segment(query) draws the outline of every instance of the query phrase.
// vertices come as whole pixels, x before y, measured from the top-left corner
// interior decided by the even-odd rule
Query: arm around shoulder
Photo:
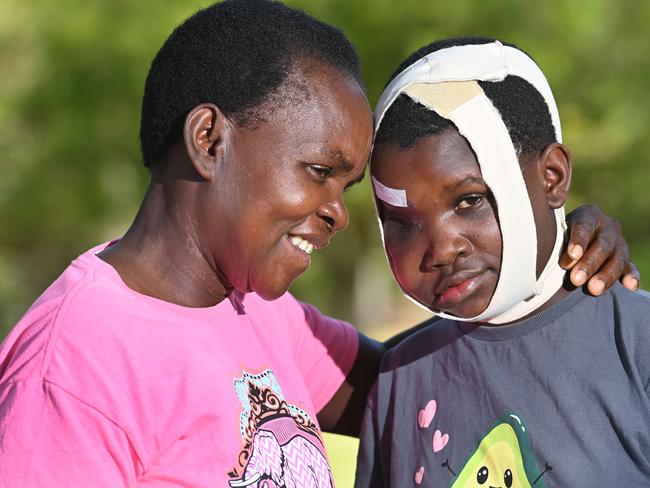
[[[343,383],[325,407],[318,414],[319,423],[324,431],[358,437],[368,395],[377,378],[384,354],[403,340],[436,321],[436,316],[406,330],[401,332],[382,343],[359,333],[359,345],[358,352],[353,365]]]

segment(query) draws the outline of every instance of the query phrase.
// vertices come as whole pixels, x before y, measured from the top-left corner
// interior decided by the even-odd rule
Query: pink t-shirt
[[[0,347],[0,487],[60,487],[221,487],[236,486],[269,487],[328,487],[333,485],[316,415],[339,388],[357,355],[358,333],[348,324],[324,316],[311,306],[299,303],[288,293],[276,301],[265,301],[253,293],[206,308],[187,308],[138,294],[127,287],[112,267],[94,255],[105,245],[92,249],[75,260],[31,307]]]

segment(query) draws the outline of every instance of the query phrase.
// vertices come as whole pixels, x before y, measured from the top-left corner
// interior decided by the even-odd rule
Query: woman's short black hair
[[[549,144],[557,141],[548,106],[542,95],[528,82],[518,76],[508,76],[501,82],[478,81],[481,87],[500,113],[515,146],[520,154],[531,154],[540,152]],[[405,149],[412,147],[419,138],[440,133],[447,129],[454,126],[452,122],[440,116],[435,112],[416,102],[406,95],[402,93],[386,112],[375,138],[375,144],[394,143]],[[423,57],[439,50],[455,46],[491,43],[496,39],[477,37],[465,37],[440,40],[432,43],[420,49],[407,58],[392,75],[388,83],[409,66]]]
[[[279,2],[266,0],[226,0],[199,11],[175,29],[154,58],[146,80],[142,106],[140,134],[141,148],[145,165],[152,166],[165,157],[168,146],[180,136],[185,117],[193,108],[202,103],[215,103],[226,116],[240,125],[250,127],[264,118],[259,110],[268,96],[278,89],[287,78],[295,62],[303,58],[310,58],[326,63],[356,79],[361,86],[361,69],[357,51],[340,30],[317,20],[302,11],[288,7]]]

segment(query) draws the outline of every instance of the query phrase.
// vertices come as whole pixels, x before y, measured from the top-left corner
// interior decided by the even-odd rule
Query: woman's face
[[[362,178],[371,147],[372,129],[372,113],[362,88],[350,77],[327,65],[313,63],[307,68],[298,67],[291,76],[296,79],[290,96],[273,109],[255,129],[235,127],[222,162],[219,181],[215,181],[206,217],[209,221],[209,245],[219,274],[227,281],[226,285],[245,292],[254,291],[267,300],[281,296],[298,276],[308,269],[312,253],[326,246],[334,233],[347,227],[349,216],[343,197],[344,190]]]

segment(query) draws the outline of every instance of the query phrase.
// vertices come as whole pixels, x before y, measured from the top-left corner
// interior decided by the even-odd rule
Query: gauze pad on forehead
[[[514,321],[532,312],[548,300],[562,285],[564,272],[558,264],[565,228],[563,208],[555,211],[556,235],[554,250],[539,279],[536,278],[537,244],[536,229],[531,205],[516,153],[507,129],[498,111],[477,83],[477,79],[504,79],[509,73],[508,59],[500,42],[484,45],[460,46],[435,52],[416,62],[399,75],[387,88],[381,98],[375,114],[377,129],[390,104],[403,93],[453,122],[462,136],[467,140],[477,157],[483,178],[491,190],[496,201],[502,239],[502,262],[497,287],[486,310],[476,317],[462,318],[431,309],[435,314],[456,320],[504,323]],[[523,57],[511,53],[509,57],[518,65],[518,76],[534,78],[533,86],[546,86],[543,95],[551,112],[558,113],[545,77],[530,58],[514,48],[508,48]],[[553,117],[556,135],[560,135],[559,116]],[[428,309],[426,305],[415,302]]]

